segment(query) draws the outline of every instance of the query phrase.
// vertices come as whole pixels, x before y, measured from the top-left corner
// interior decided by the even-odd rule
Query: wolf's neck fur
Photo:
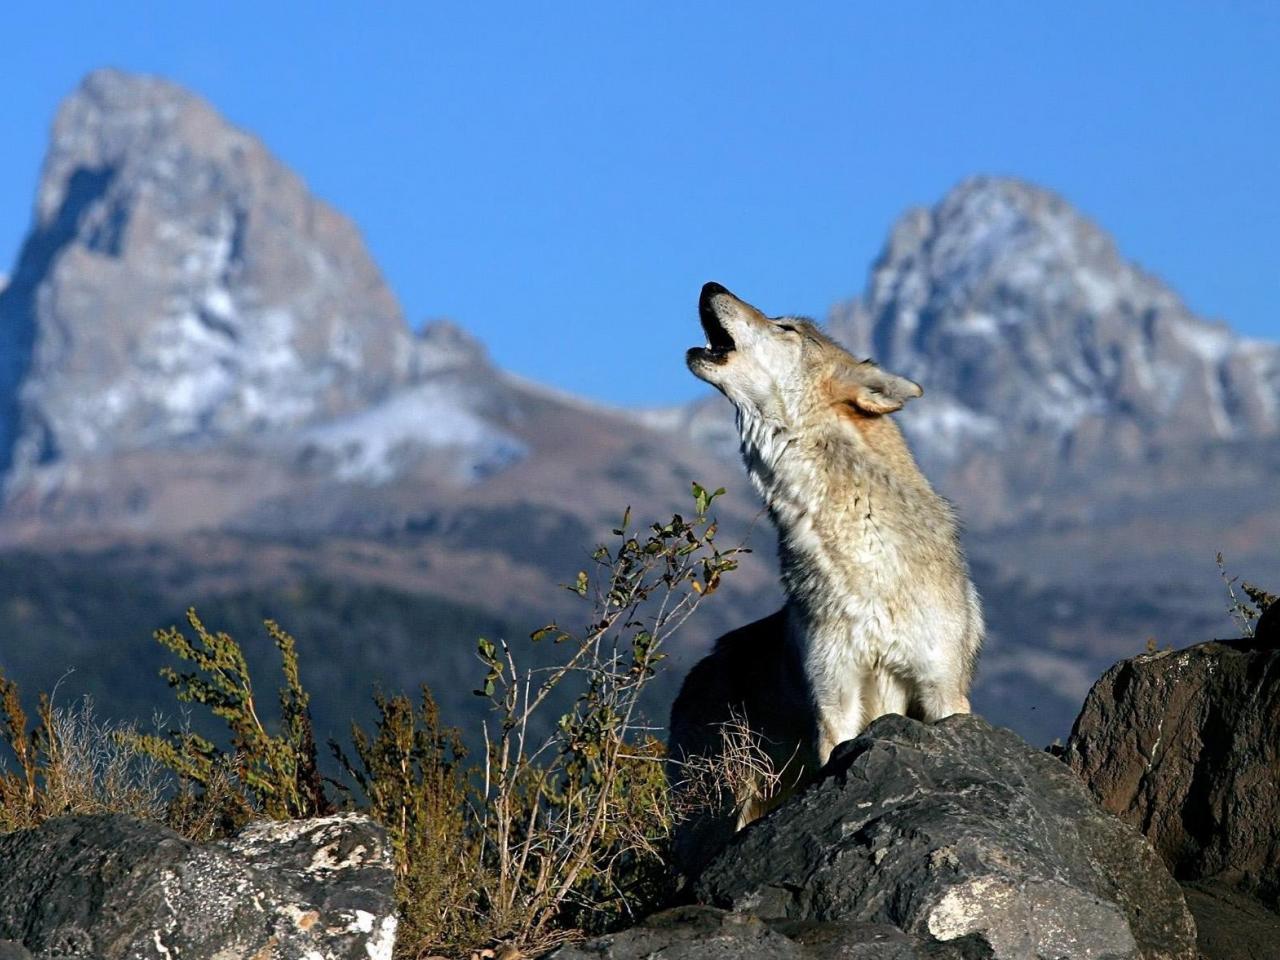
[[[738,409],[738,422],[742,453],[750,478],[761,495],[778,530],[782,580],[793,613],[806,628],[847,619],[858,598],[875,598],[886,581],[900,578],[914,544],[910,530],[903,529],[904,517],[937,528],[952,526],[949,508],[927,485],[895,424],[885,416],[862,420],[834,415],[820,426],[796,430]]]

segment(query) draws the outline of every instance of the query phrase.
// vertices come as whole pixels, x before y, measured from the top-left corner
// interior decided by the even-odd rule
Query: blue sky
[[[694,300],[703,280],[717,278],[772,311],[823,315],[833,302],[858,293],[890,224],[906,206],[931,203],[962,177],[979,172],[1019,175],[1055,188],[1114,233],[1125,253],[1168,281],[1198,310],[1258,337],[1280,338],[1280,5],[1271,3],[738,3],[282,4],[10,4],[0,17],[8,42],[0,70],[4,143],[0,162],[0,271],[8,271],[27,223],[47,130],[56,105],[86,71],[102,65],[162,74],[191,87],[261,138],[325,197],[356,220],[412,321],[449,315],[481,337],[502,365],[566,389],[618,403],[677,403],[701,392],[682,366],[683,349],[698,340]]]

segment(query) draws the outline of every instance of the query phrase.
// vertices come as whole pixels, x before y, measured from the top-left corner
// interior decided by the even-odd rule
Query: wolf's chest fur
[[[881,469],[862,463],[835,439],[799,438],[760,420],[741,419],[742,454],[754,485],[763,497],[778,531],[783,584],[788,598],[788,641],[800,654],[812,700],[850,714],[873,712],[886,706],[867,676],[917,676],[932,658],[936,626],[949,605],[945,583],[932,582],[940,571],[929,555],[930,545],[951,521],[945,505],[926,485],[900,481]]]

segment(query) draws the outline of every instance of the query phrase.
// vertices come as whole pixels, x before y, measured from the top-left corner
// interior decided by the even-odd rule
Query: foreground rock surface
[[[189,842],[166,828],[115,815],[61,817],[36,829],[0,836],[0,942],[15,941],[37,957],[91,957],[97,960],[240,958],[390,960],[395,932],[391,850],[382,831],[365,817],[354,815],[251,825],[230,841],[201,845]]]
[[[1280,957],[1280,769],[1280,647],[1243,641],[1203,644],[1183,650],[1141,656],[1118,663],[1099,680],[1089,694],[1066,747],[1065,758],[1105,808],[1144,833],[1177,880],[1193,886],[1187,896],[1200,930],[1201,948],[1211,958]]]
[[[910,936],[886,924],[777,922],[770,924],[751,914],[729,912],[705,906],[687,906],[664,911],[627,930],[582,944],[563,947],[549,954],[544,960],[640,960],[661,956],[662,960],[838,960],[985,960],[993,955],[988,947],[970,936],[951,943]]]
[[[930,726],[895,715],[876,720],[862,736],[839,747],[822,780],[738,836],[704,871],[694,888],[699,899],[720,907],[794,921],[888,923],[910,934],[949,940],[971,935],[988,945],[994,958],[1194,960],[1195,928],[1179,888],[1141,835],[1099,809],[1077,778],[1059,761],[975,716],[958,716]]]

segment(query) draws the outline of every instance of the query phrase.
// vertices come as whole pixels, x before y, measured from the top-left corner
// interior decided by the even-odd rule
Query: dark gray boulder
[[[1063,754],[1103,807],[1144,833],[1177,880],[1193,886],[1186,897],[1199,927],[1202,951],[1211,958],[1280,957],[1280,651],[1260,635],[1251,640],[1200,644],[1190,648],[1136,657],[1116,664],[1092,687]]]
[[[706,906],[686,906],[663,911],[627,930],[580,944],[561,947],[547,956],[544,960],[643,960],[660,956],[664,960],[985,960],[991,956],[990,950],[971,936],[951,944],[908,935],[885,924],[783,922],[770,924],[751,914],[729,912]]]
[[[1100,809],[1084,787],[1064,764],[976,716],[957,716],[930,726],[895,715],[877,719],[862,736],[840,746],[817,783],[742,833],[710,863],[693,887],[699,900],[724,908],[791,920],[888,923],[910,934],[948,940],[974,934],[989,945],[995,958],[1195,960],[1195,927],[1179,889],[1142,835]]]
[[[390,848],[383,832],[366,817],[354,815],[252,825],[230,841],[197,845],[161,826],[114,815],[60,817],[36,829],[0,835],[0,941],[16,940],[37,957],[90,957],[96,960],[163,960],[270,956],[279,960],[327,958],[390,960],[395,934],[394,876]]]

